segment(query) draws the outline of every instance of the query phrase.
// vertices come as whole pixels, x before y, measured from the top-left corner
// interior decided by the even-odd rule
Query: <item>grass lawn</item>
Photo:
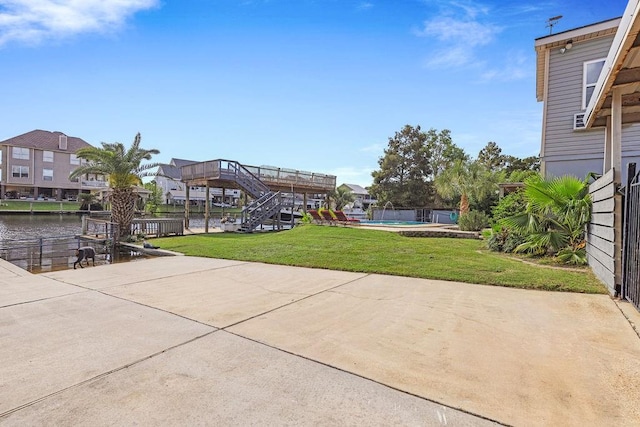
[[[2,200],[0,202],[0,211],[32,211],[30,210],[39,211],[77,211],[80,206],[80,202],[71,202],[65,201],[61,202],[57,201],[48,201]]]
[[[464,239],[442,238],[419,238],[403,237],[391,232],[327,226],[306,225],[297,227],[292,230],[276,233],[256,233],[252,234],[218,233],[155,239],[153,243],[163,248],[194,256],[239,260],[348,271],[385,274],[532,289],[566,291],[588,293],[606,293],[605,288],[587,268],[577,271],[532,265],[486,249],[484,241]]]

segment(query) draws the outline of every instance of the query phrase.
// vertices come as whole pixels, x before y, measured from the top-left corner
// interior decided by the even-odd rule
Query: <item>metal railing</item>
[[[255,167],[257,166],[242,165],[236,161],[219,159],[183,166],[181,170],[182,182],[199,179],[227,179],[231,180],[235,179],[237,170],[241,170],[247,172],[268,186],[276,186],[284,188],[289,187],[302,187],[316,189],[319,191],[334,189],[336,184],[336,176],[324,174],[301,171],[291,169],[268,166]]]
[[[55,237],[44,237],[29,239],[6,240],[0,241],[0,258],[1,258],[30,272],[35,272],[50,271],[70,268],[76,259],[75,251],[79,246],[89,245],[93,247],[98,254],[108,253],[108,247],[103,243],[96,243],[88,244],[82,243],[77,236],[59,236]]]
[[[636,173],[636,164],[631,162],[628,166],[628,182],[625,191],[625,218],[623,232],[623,252],[622,259],[623,263],[622,270],[622,297],[630,302],[640,310],[640,172]]]

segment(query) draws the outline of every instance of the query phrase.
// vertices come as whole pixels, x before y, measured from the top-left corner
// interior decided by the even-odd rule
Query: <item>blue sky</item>
[[[118,141],[129,145],[138,131],[142,134],[143,147],[161,150],[155,161],[167,162],[173,157],[196,160],[228,159],[251,165],[269,165],[337,175],[338,182],[368,185],[389,138],[406,124],[451,131],[455,143],[473,156],[490,141],[498,143],[504,153],[522,157],[539,154],[542,105],[535,100],[535,38],[550,34],[545,21],[552,16],[564,15],[554,29],[554,33],[623,15],[626,0],[481,1],[439,0],[0,0],[0,141],[36,129],[57,130],[95,144]]]

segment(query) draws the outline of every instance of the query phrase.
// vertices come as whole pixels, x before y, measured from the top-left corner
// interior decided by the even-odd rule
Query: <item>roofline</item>
[[[569,38],[576,37],[608,29],[617,27],[623,17],[618,17],[603,21],[568,30],[558,33],[541,37],[535,39],[535,47],[542,46],[556,42],[565,40]]]
[[[629,0],[611,47],[604,64],[603,69],[604,73],[601,73],[588,106],[585,112],[585,126],[589,129],[593,124],[596,117],[596,113],[600,110],[612,88],[618,72],[622,68],[623,63],[631,48],[640,29],[640,0]]]

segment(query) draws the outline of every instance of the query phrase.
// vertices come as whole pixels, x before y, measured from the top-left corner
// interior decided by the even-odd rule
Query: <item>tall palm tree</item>
[[[70,174],[70,178],[76,178],[85,174],[100,174],[108,176],[108,181],[111,192],[110,199],[112,220],[118,224],[120,238],[130,234],[130,228],[134,215],[137,196],[134,190],[134,186],[140,184],[143,177],[151,175],[146,170],[159,166],[156,163],[141,165],[142,160],[150,160],[152,155],[159,154],[159,149],[146,149],[140,148],[141,135],[138,133],[129,149],[125,149],[124,145],[118,142],[112,143],[102,143],[102,148],[94,147],[87,147],[79,149],[76,153],[77,157],[87,160],[87,163],[82,164]]]
[[[482,163],[476,161],[472,162],[461,160],[456,160],[451,167],[447,168],[435,179],[434,184],[439,195],[445,199],[451,199],[456,197],[460,197],[460,214],[465,215],[469,210],[469,199],[481,200],[488,196],[498,188],[499,174],[490,172]]]

